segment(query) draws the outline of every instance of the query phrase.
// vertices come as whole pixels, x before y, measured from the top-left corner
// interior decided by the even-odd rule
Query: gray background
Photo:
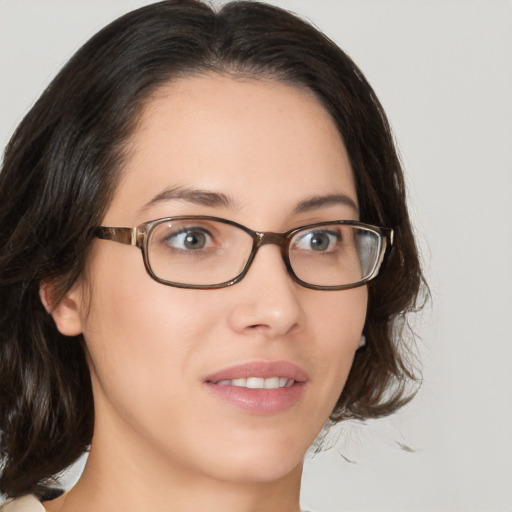
[[[348,424],[329,438],[333,448],[309,460],[304,471],[303,505],[318,511],[512,511],[511,487],[512,475],[512,264],[512,175],[512,2],[503,0],[282,0],[273,2],[309,18],[352,56],[370,80],[390,117],[406,168],[411,210],[422,249],[424,264],[433,295],[433,305],[415,320],[424,368],[424,384],[415,402],[397,415],[364,426]],[[45,86],[74,50],[107,22],[130,9],[152,2],[138,0],[0,0],[0,145],[4,146],[16,125]],[[400,448],[402,444],[414,449],[414,454]]]

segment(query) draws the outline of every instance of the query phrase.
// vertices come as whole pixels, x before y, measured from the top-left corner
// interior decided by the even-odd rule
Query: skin
[[[60,499],[44,504],[48,511],[74,512],[124,510],[256,512],[297,512],[303,457],[330,414],[342,390],[360,340],[366,314],[367,292],[365,287],[341,291],[308,290],[294,282],[287,273],[277,245],[262,246],[244,280],[232,287],[213,290],[191,290],[164,286],[148,277],[138,248],[102,240],[94,240],[87,274],[52,312],[60,332],[69,335],[84,333],[89,355],[95,405],[95,429],[88,464],[78,484]],[[345,203],[329,202],[297,213],[297,204],[314,196],[345,194],[357,205],[355,184],[344,144],[331,118],[311,93],[282,83],[207,75],[181,79],[160,89],[146,105],[131,141],[121,180],[102,224],[109,226],[131,226],[170,215],[213,215],[237,221],[255,230],[282,232],[300,225],[334,219],[358,219],[357,211]],[[204,377],[226,367],[250,361],[290,360],[309,374],[300,402],[276,414],[254,415],[220,399],[204,388]],[[233,204],[202,205],[185,199],[151,200],[174,186],[226,194]],[[42,298],[49,307],[50,290],[42,289]]]

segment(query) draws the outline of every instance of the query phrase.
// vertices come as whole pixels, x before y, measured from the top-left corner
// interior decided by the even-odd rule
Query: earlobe
[[[52,281],[46,280],[41,283],[39,292],[42,303],[46,310],[52,317],[60,333],[67,336],[75,336],[82,333],[82,324],[80,310],[79,287],[75,286],[62,298],[57,302],[55,295],[55,287]]]

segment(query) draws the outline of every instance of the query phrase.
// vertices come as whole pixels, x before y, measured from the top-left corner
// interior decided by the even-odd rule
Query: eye
[[[165,239],[165,243],[166,245],[179,250],[188,251],[194,251],[204,249],[213,244],[212,235],[205,229],[198,227],[190,227],[188,228],[183,228],[176,232],[170,233]]]
[[[310,231],[299,235],[298,240],[293,244],[293,248],[296,249],[306,251],[327,252],[334,251],[341,238],[339,234],[330,230],[316,230],[314,231]]]

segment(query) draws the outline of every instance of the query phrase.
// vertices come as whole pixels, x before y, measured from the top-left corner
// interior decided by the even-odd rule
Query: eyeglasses
[[[144,223],[136,227],[96,227],[92,234],[98,238],[136,246],[141,250],[146,270],[153,279],[162,284],[184,288],[210,289],[230,286],[240,281],[247,273],[259,248],[267,243],[279,245],[286,268],[293,279],[304,287],[321,290],[341,290],[360,286],[375,278],[380,270],[386,251],[393,245],[393,230],[374,226],[355,221],[335,220],[298,227],[284,233],[258,232],[230,220],[208,216],[180,216],[159,219]]]

